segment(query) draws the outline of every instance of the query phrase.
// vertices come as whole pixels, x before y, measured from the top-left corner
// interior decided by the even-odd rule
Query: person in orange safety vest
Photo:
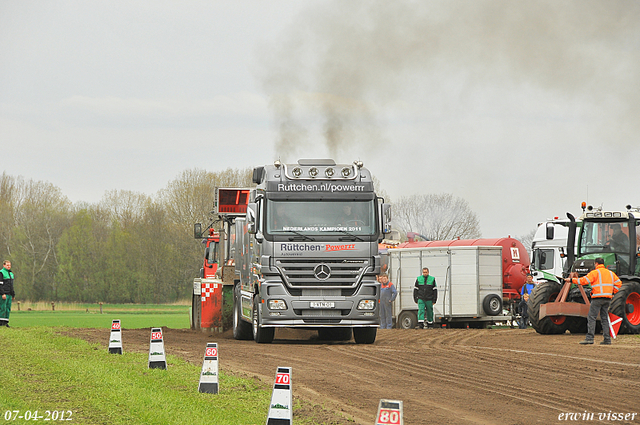
[[[604,339],[601,343],[603,345],[611,345],[611,340],[608,315],[609,306],[614,295],[622,285],[620,280],[616,274],[605,267],[603,258],[595,258],[595,268],[582,278],[572,277],[566,279],[564,281],[585,286],[592,285],[591,298],[591,303],[588,315],[588,330],[584,340],[579,344],[594,344],[596,320],[599,312],[600,316]]]

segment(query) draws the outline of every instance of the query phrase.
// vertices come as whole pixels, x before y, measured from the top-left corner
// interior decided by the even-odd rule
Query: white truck
[[[552,279],[556,276],[562,276],[565,267],[569,220],[556,218],[539,223],[538,227],[534,235],[531,247],[531,267],[535,280]],[[581,223],[577,223],[578,227]]]
[[[389,269],[390,279],[396,286],[398,293],[393,306],[393,313],[397,328],[412,329],[416,327],[418,307],[413,298],[413,291],[417,276],[421,275],[423,267],[428,267],[431,275],[435,277],[438,291],[438,298],[434,308],[434,319],[437,324],[451,326],[465,326],[483,328],[497,322],[512,320],[512,316],[503,314],[502,246],[451,246],[449,247],[434,247],[389,249]]]

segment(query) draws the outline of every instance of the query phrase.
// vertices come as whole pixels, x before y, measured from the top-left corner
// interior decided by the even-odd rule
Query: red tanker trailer
[[[421,236],[414,233],[407,233],[408,241],[397,245],[393,248],[443,247],[456,246],[502,246],[503,294],[503,298],[507,301],[511,301],[520,298],[520,291],[526,280],[526,275],[529,271],[530,262],[528,254],[525,248],[519,240],[510,237],[490,239],[464,239],[437,241],[415,241],[415,236]]]

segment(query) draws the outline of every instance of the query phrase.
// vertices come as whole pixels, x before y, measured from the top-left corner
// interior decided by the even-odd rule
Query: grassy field
[[[119,319],[123,328],[128,329],[166,326],[175,329],[190,328],[189,313],[190,305],[180,304],[163,305],[147,304],[142,305],[136,304],[102,304],[102,314],[99,305],[93,304],[58,303],[53,311],[50,303],[39,303],[23,303],[19,311],[14,303],[10,317],[10,326],[14,327],[53,326],[61,326],[91,328],[110,328],[112,320]]]
[[[202,394],[197,391],[200,368],[171,356],[167,357],[168,370],[147,369],[148,356],[144,354],[126,353],[122,355],[111,355],[105,350],[81,340],[59,335],[53,327],[37,327],[21,329],[0,329],[0,344],[2,351],[0,358],[0,379],[2,383],[0,394],[0,419],[9,411],[17,410],[23,413],[28,410],[46,416],[46,411],[64,411],[67,417],[71,415],[73,423],[86,424],[212,424],[263,424],[267,415],[271,391],[253,380],[237,378],[221,371],[219,379],[221,391],[218,395]]]
[[[110,329],[112,319],[120,319],[124,329],[159,327],[165,326],[176,329],[189,327],[189,306],[184,303],[171,305],[102,305],[102,314],[98,304],[57,304],[52,312],[50,303],[22,303],[20,312],[15,304],[10,317],[11,329],[0,327],[0,420],[9,423],[30,423],[34,420],[17,419],[28,411],[32,416],[36,410],[40,421],[65,419],[77,424],[265,424],[271,395],[271,387],[256,380],[231,375],[220,369],[220,393],[216,395],[198,393],[198,388],[201,366],[195,366],[171,355],[167,356],[168,370],[148,369],[148,354],[126,352],[122,355],[112,355],[98,345],[64,335],[60,332],[72,327]],[[321,423],[313,418],[318,414],[323,415],[322,407],[303,402],[294,401],[294,418],[296,423],[306,425]]]
[[[0,420],[9,423],[33,423],[16,417],[27,414],[42,416],[38,421],[54,420],[53,414],[77,424],[214,424],[218,425],[265,424],[271,396],[271,388],[257,380],[234,376],[220,369],[219,376],[220,392],[216,395],[198,393],[198,386],[201,367],[190,364],[174,356],[167,355],[168,370],[148,369],[148,355],[138,353],[110,354],[99,345],[59,334],[65,328],[41,327],[0,329]],[[323,411],[322,407],[294,400],[294,419],[297,424],[308,425],[322,423],[313,419],[317,413]],[[295,412],[304,412],[302,417]]]

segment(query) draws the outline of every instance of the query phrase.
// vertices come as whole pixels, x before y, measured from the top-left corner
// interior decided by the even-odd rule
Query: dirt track
[[[610,346],[591,346],[577,345],[584,336],[571,334],[543,336],[532,330],[504,329],[487,330],[449,329],[417,330],[380,330],[374,345],[357,345],[353,342],[336,343],[317,341],[316,332],[278,330],[273,344],[257,344],[252,341],[235,341],[230,333],[211,335],[189,330],[163,329],[167,354],[181,357],[200,366],[206,342],[219,342],[220,367],[251,377],[257,377],[271,387],[276,366],[292,366],[294,396],[342,413],[320,415],[326,424],[373,424],[379,398],[404,400],[404,424],[543,424],[566,423],[558,420],[560,413],[594,413],[592,421],[580,419],[580,423],[640,423],[639,414],[632,420],[599,420],[599,413],[640,413],[640,336],[622,335]],[[149,352],[149,329],[125,330],[123,334],[124,350],[132,352]],[[74,335],[107,346],[110,330],[74,329]]]

